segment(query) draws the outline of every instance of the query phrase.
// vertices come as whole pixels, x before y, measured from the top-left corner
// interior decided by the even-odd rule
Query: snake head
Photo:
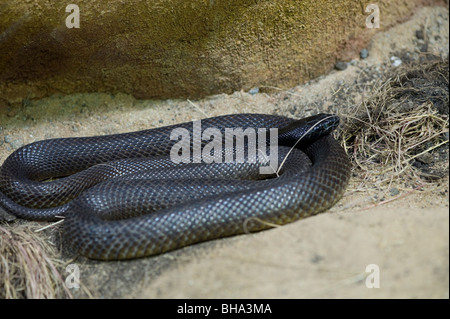
[[[340,119],[336,115],[320,113],[320,114],[294,121],[288,125],[279,129],[278,133],[279,145],[290,146],[297,145],[299,148],[310,144],[322,137],[331,133],[339,124]]]

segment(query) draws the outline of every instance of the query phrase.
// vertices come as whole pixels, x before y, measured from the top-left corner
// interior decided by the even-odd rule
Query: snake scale
[[[330,134],[340,121],[336,116],[321,114],[300,120],[296,120],[281,116],[261,114],[235,114],[208,118],[201,121],[202,128],[213,127],[223,134],[227,128],[278,128],[278,163],[283,163],[279,172],[264,177],[258,172],[264,160],[251,161],[249,152],[243,163],[197,163],[192,152],[189,159],[195,163],[175,163],[169,156],[175,141],[169,135],[177,128],[185,129],[192,137],[193,131],[192,122],[135,132],[93,137],[61,138],[34,142],[14,151],[0,167],[0,207],[18,217],[37,220],[54,220],[64,215],[63,235],[77,252],[90,258],[105,260],[128,259],[158,254],[203,241],[267,229],[274,224],[281,225],[324,211],[333,205],[342,197],[350,176],[350,162],[344,150]],[[231,149],[224,149],[220,155],[223,159],[227,151],[236,154],[243,146],[247,152],[250,144],[248,140],[244,146],[234,143]],[[201,140],[201,147],[206,147],[208,140]],[[195,146],[189,143],[190,151]]]

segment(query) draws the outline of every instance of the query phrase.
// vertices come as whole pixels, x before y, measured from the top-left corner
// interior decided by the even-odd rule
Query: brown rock
[[[376,30],[366,28],[365,19],[369,15],[360,4],[351,0],[319,2],[306,0],[243,1],[237,0],[183,1],[179,0],[151,1],[138,0],[130,1],[77,1],[80,11],[80,28],[66,28],[66,19],[71,13],[65,11],[66,1],[31,1],[9,2],[0,5],[0,91],[7,101],[19,101],[28,95],[32,98],[39,98],[56,93],[94,92],[129,93],[138,98],[197,97],[267,85],[283,87],[292,86],[329,71],[339,56],[351,52],[355,57]],[[379,1],[382,29],[399,20],[404,20],[421,1],[404,1],[385,0]]]

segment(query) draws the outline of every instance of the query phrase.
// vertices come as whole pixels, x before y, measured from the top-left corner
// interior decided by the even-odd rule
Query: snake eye
[[[328,133],[329,133],[338,127],[340,120],[341,119],[337,116],[335,115],[331,115],[323,114],[326,115],[323,119],[324,126],[324,130],[328,131]]]

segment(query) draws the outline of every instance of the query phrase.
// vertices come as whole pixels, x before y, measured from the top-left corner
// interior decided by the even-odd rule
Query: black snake
[[[280,171],[267,177],[260,174],[259,168],[267,158],[257,155],[254,162],[250,161],[249,142],[239,146],[234,137],[232,149],[223,149],[219,156],[224,159],[227,151],[235,155],[244,147],[248,154],[244,163],[176,163],[168,156],[176,141],[169,138],[175,128],[185,129],[191,137],[193,133],[193,122],[135,132],[103,136],[53,139],[35,142],[18,149],[7,158],[0,169],[0,206],[18,217],[37,220],[53,220],[64,215],[63,232],[65,237],[78,252],[90,258],[109,260],[133,258],[157,254],[207,240],[266,229],[275,224],[281,225],[324,211],[336,203],[342,196],[350,177],[350,163],[345,152],[330,133],[339,123],[339,117],[322,114],[299,120],[280,116],[260,114],[236,114],[209,118],[201,121],[202,128],[215,128],[221,135],[227,128],[258,129],[278,128],[278,165],[284,161]],[[205,147],[210,141],[206,139],[195,147]],[[196,162],[193,151],[188,160]],[[189,143],[191,152],[195,146]],[[216,145],[223,145],[223,140]]]

